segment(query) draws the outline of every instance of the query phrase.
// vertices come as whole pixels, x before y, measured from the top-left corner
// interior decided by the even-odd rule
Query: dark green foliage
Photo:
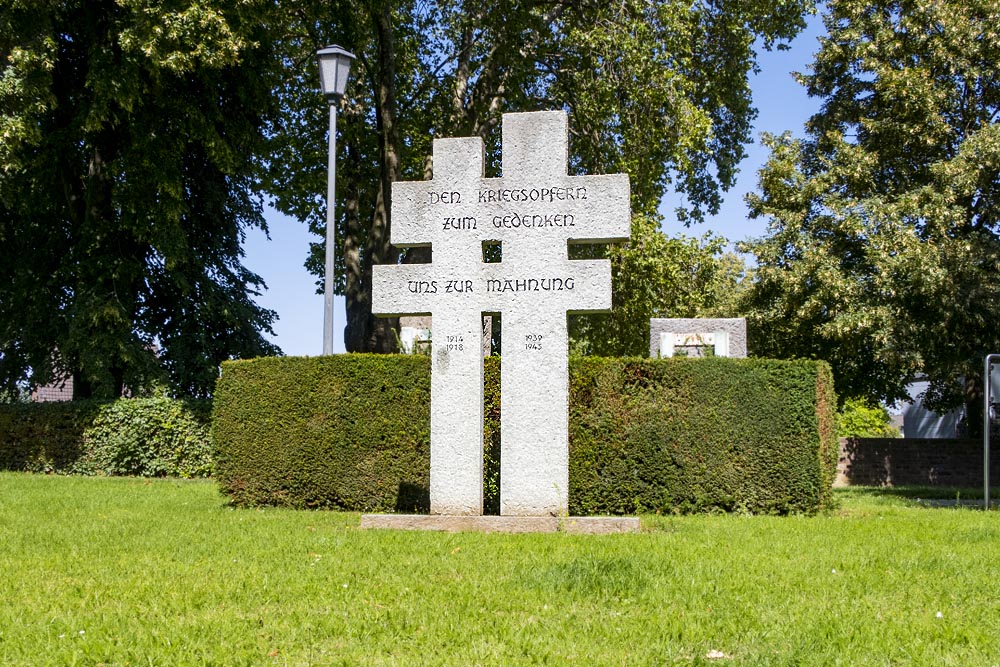
[[[336,2],[308,0],[280,4],[288,14],[274,45],[286,64],[275,90],[283,115],[270,126],[271,170],[265,184],[276,208],[303,222],[320,238],[325,233],[322,199],[327,154],[319,132],[326,123],[327,107],[318,91],[314,52],[320,44],[338,43],[357,54],[338,119],[342,157],[337,166],[338,190],[345,199],[337,214],[336,290],[346,296],[348,351],[385,351],[392,333],[386,321],[372,318],[370,273],[374,264],[397,262],[399,252],[391,243],[390,182],[427,179],[432,138],[480,136],[484,139],[486,176],[499,176],[502,113],[565,108],[570,119],[569,174],[629,173],[632,209],[645,223],[628,248],[613,254],[616,304],[631,310],[653,309],[653,292],[689,311],[702,305],[704,280],[716,271],[694,267],[656,231],[658,204],[667,196],[686,224],[720,208],[721,193],[732,185],[752,134],[753,108],[749,74],[758,68],[758,52],[791,40],[805,25],[803,16],[812,10],[812,0],[709,2],[682,0],[624,0],[609,3],[536,0],[529,2]],[[631,329],[620,336],[606,318],[576,331],[576,339],[603,346],[601,334],[611,331],[616,350],[633,342]],[[324,247],[317,237],[305,265],[318,276],[324,275]],[[665,251],[679,263],[664,270],[658,260]],[[694,272],[694,289],[671,274]],[[661,291],[664,281],[675,286],[674,292]],[[640,278],[628,269],[643,268]],[[683,303],[691,292],[696,303]]]
[[[492,356],[484,359],[484,514],[500,515],[500,498],[499,494],[500,478],[500,428],[501,398],[500,357]]]
[[[0,469],[67,474],[72,473],[118,475],[198,477],[210,475],[212,448],[209,436],[210,403],[203,401],[185,401],[156,397],[137,399],[121,399],[112,402],[84,401],[0,405]]]
[[[273,3],[196,0],[161,3],[60,0],[53,2],[0,2],[0,365],[0,386],[8,390],[72,377],[75,398],[114,398],[167,380],[175,395],[209,396],[220,360],[277,353],[261,332],[270,332],[275,315],[253,301],[264,283],[242,264],[242,242],[248,230],[265,227],[259,178],[268,122],[274,122],[278,110],[271,92],[285,67],[272,48],[276,31]]]
[[[295,507],[318,507],[373,511],[427,511],[429,503],[430,358],[420,355],[351,355],[310,358],[269,358],[224,363],[214,400],[213,434],[218,450],[215,473],[224,492],[238,505],[272,504]]]
[[[83,454],[83,433],[96,417],[102,404],[96,401],[77,401],[53,403],[21,403],[0,405],[0,470],[60,473],[68,473]]]
[[[834,367],[839,395],[889,403],[909,400],[907,386],[918,373],[930,382],[922,402],[941,413],[964,404],[971,431],[982,431],[983,357],[1000,348],[1000,183],[1000,77],[996,76],[1000,50],[996,2],[885,0],[831,0],[822,4],[826,31],[805,73],[796,75],[819,109],[805,124],[805,137],[763,135],[771,156],[759,175],[759,192],[747,196],[751,217],[766,222],[766,236],[740,244],[740,249],[756,256],[753,286],[740,310],[748,319],[751,346],[759,355],[824,359]]]
[[[806,361],[791,362],[751,359],[610,359],[586,358],[571,365],[570,432],[570,511],[574,514],[693,511],[715,509],[768,513],[809,512],[829,505],[836,464],[836,445],[830,372],[826,364]]]
[[[585,359],[570,362],[570,511],[575,514],[693,511],[715,509],[768,513],[809,512],[829,506],[837,453],[830,368],[824,362],[715,359]],[[264,359],[226,363],[216,391],[214,433],[219,452],[216,471],[222,487],[237,505],[275,504],[299,507],[331,507],[368,511],[426,511],[429,470],[429,360],[422,356],[342,355],[337,357]],[[498,486],[499,359],[488,359],[485,371],[485,512],[496,511]]]
[[[161,397],[118,400],[101,406],[92,425],[83,432],[84,455],[72,470],[84,474],[127,475],[149,477],[161,477],[165,476],[189,478],[211,476],[213,455],[209,431],[210,403],[206,401],[182,401]]]

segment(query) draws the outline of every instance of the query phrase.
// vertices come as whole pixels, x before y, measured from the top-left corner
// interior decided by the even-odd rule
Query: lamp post
[[[345,91],[350,68],[355,56],[339,46],[331,45],[317,51],[321,87],[328,100],[330,111],[328,165],[327,213],[325,261],[324,316],[323,355],[332,355],[334,323],[333,306],[334,275],[335,225],[336,146],[336,131],[337,107]]]
[[[992,402],[991,397],[991,373],[993,365],[1000,362],[1000,354],[987,354],[985,358],[984,373],[984,413],[983,417],[984,425],[984,500],[983,504],[984,510],[990,510],[990,464],[991,432],[992,422],[990,412]]]

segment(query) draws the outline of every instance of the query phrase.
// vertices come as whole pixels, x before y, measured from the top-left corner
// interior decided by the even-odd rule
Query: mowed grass
[[[856,491],[840,494],[841,510],[818,517],[760,517],[734,516],[644,517],[642,534],[602,536],[448,534],[358,530],[358,514],[230,509],[212,482],[30,476],[0,473],[0,665],[15,665],[939,665],[1000,665],[1000,512],[924,507],[907,498]]]

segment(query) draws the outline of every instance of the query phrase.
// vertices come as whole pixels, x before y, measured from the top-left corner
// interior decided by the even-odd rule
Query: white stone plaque
[[[568,260],[567,243],[620,241],[630,236],[629,188],[627,175],[567,176],[567,117],[562,111],[503,115],[502,178],[483,179],[483,146],[480,138],[435,139],[433,180],[392,185],[393,243],[399,246],[432,246],[432,264],[374,266],[373,313],[382,315],[432,314],[431,512],[437,514],[482,514],[482,356],[480,344],[482,313],[501,313],[503,325],[501,376],[501,515],[565,515],[568,505],[568,354],[567,313],[605,311],[611,308],[610,262],[603,260]],[[502,262],[483,263],[482,244],[500,242]]]
[[[746,322],[745,318],[652,318],[650,322],[650,357],[673,357],[680,347],[686,352],[694,352],[694,348],[699,348],[697,357],[704,348],[714,348],[715,356],[743,358],[747,357],[747,343]]]

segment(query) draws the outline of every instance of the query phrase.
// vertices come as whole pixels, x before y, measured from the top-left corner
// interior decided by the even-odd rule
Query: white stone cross
[[[431,461],[431,512],[437,514],[482,514],[482,357],[479,342],[482,313],[502,314],[501,385],[501,515],[563,515],[568,508],[568,313],[609,310],[611,305],[610,264],[607,260],[569,260],[567,243],[620,241],[629,238],[629,188],[627,175],[567,176],[567,117],[562,111],[503,115],[502,179],[483,179],[483,145],[480,138],[435,139],[433,180],[393,184],[393,243],[398,246],[432,246],[432,263],[373,267],[373,312],[377,314],[432,314]],[[501,243],[502,262],[483,263],[483,243]]]

